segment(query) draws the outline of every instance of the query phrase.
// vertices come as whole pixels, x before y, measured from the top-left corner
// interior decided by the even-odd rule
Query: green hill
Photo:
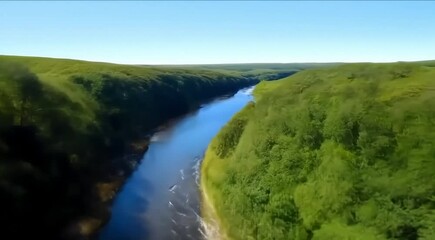
[[[272,82],[262,82],[254,91],[256,100],[235,116],[214,139],[208,149],[202,167],[202,187],[211,205],[224,235],[232,239],[435,239],[435,68],[433,62],[378,64],[348,64],[327,68],[302,71],[290,77]]]
[[[169,120],[196,108],[203,101],[224,94],[234,92],[241,88],[259,82],[256,78],[210,70],[135,66],[61,59],[29,57],[0,56],[0,194],[3,208],[0,217],[5,236],[14,236],[18,238],[29,233],[50,239],[59,237],[63,228],[71,222],[85,215],[89,217],[97,227],[107,213],[104,202],[109,201],[114,191],[121,184],[122,180],[133,168],[140,156],[146,148],[146,143],[134,144],[136,140],[144,139],[146,133]],[[126,154],[137,154],[132,158],[125,158]],[[86,225],[82,230],[92,232]]]
[[[217,71],[223,73],[240,75],[246,77],[255,78],[259,80],[274,80],[283,78],[291,75],[302,70],[314,68],[320,68],[340,65],[341,63],[244,63],[240,64],[210,64],[188,65],[161,65],[161,67],[170,67],[175,68],[209,70]]]

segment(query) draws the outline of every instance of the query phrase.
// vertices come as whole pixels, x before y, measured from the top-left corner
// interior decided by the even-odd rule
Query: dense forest
[[[374,64],[367,63],[351,64],[302,71],[284,79],[271,82],[261,82],[254,91],[255,100],[240,112],[222,129],[209,146],[202,167],[201,183],[209,201],[213,207],[223,235],[231,239],[435,239],[435,62]]]
[[[203,101],[224,94],[234,92],[243,87],[258,83],[259,76],[243,76],[237,72],[226,72],[209,70],[143,66],[121,65],[70,60],[28,57],[0,56],[0,187],[2,235],[20,238],[27,235],[34,236],[43,236],[47,239],[73,236],[77,231],[81,234],[90,233],[100,226],[107,212],[104,202],[108,202],[123,179],[134,167],[137,160],[146,148],[146,142],[142,142],[146,133],[168,120],[196,108]],[[85,224],[64,232],[65,225],[87,215]],[[126,154],[136,154],[132,159]]]

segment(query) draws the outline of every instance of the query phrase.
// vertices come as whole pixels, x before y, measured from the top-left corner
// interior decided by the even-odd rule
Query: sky
[[[298,62],[376,62],[409,61],[435,59],[435,1],[416,2],[394,1],[381,2],[373,1],[368,2],[350,1],[329,2],[243,1],[239,2],[225,1],[193,1],[187,2],[175,1],[161,2],[141,1],[127,2],[123,1],[69,2],[58,1],[54,2],[0,2],[0,55],[17,55],[67,58],[130,64],[184,64]]]

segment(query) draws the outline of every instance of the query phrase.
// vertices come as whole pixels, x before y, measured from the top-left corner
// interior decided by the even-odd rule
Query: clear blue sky
[[[0,2],[0,54],[57,57],[123,63],[165,64],[215,63],[270,62],[324,62],[343,61],[347,62],[364,61],[387,61],[435,59],[435,2],[257,2],[232,2],[228,1],[212,2],[124,2]]]

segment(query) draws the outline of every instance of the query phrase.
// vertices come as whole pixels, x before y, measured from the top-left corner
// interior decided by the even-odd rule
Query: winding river
[[[129,178],[114,200],[112,207],[112,215],[107,225],[103,228],[99,237],[100,240],[110,240],[147,239],[151,240],[194,239],[206,239],[200,214],[199,172],[201,160],[210,141],[235,113],[242,109],[252,98],[251,94],[253,87],[240,90],[234,95],[220,98],[206,104],[202,105],[200,109],[183,117],[164,130],[153,135],[149,147],[136,171]]]

